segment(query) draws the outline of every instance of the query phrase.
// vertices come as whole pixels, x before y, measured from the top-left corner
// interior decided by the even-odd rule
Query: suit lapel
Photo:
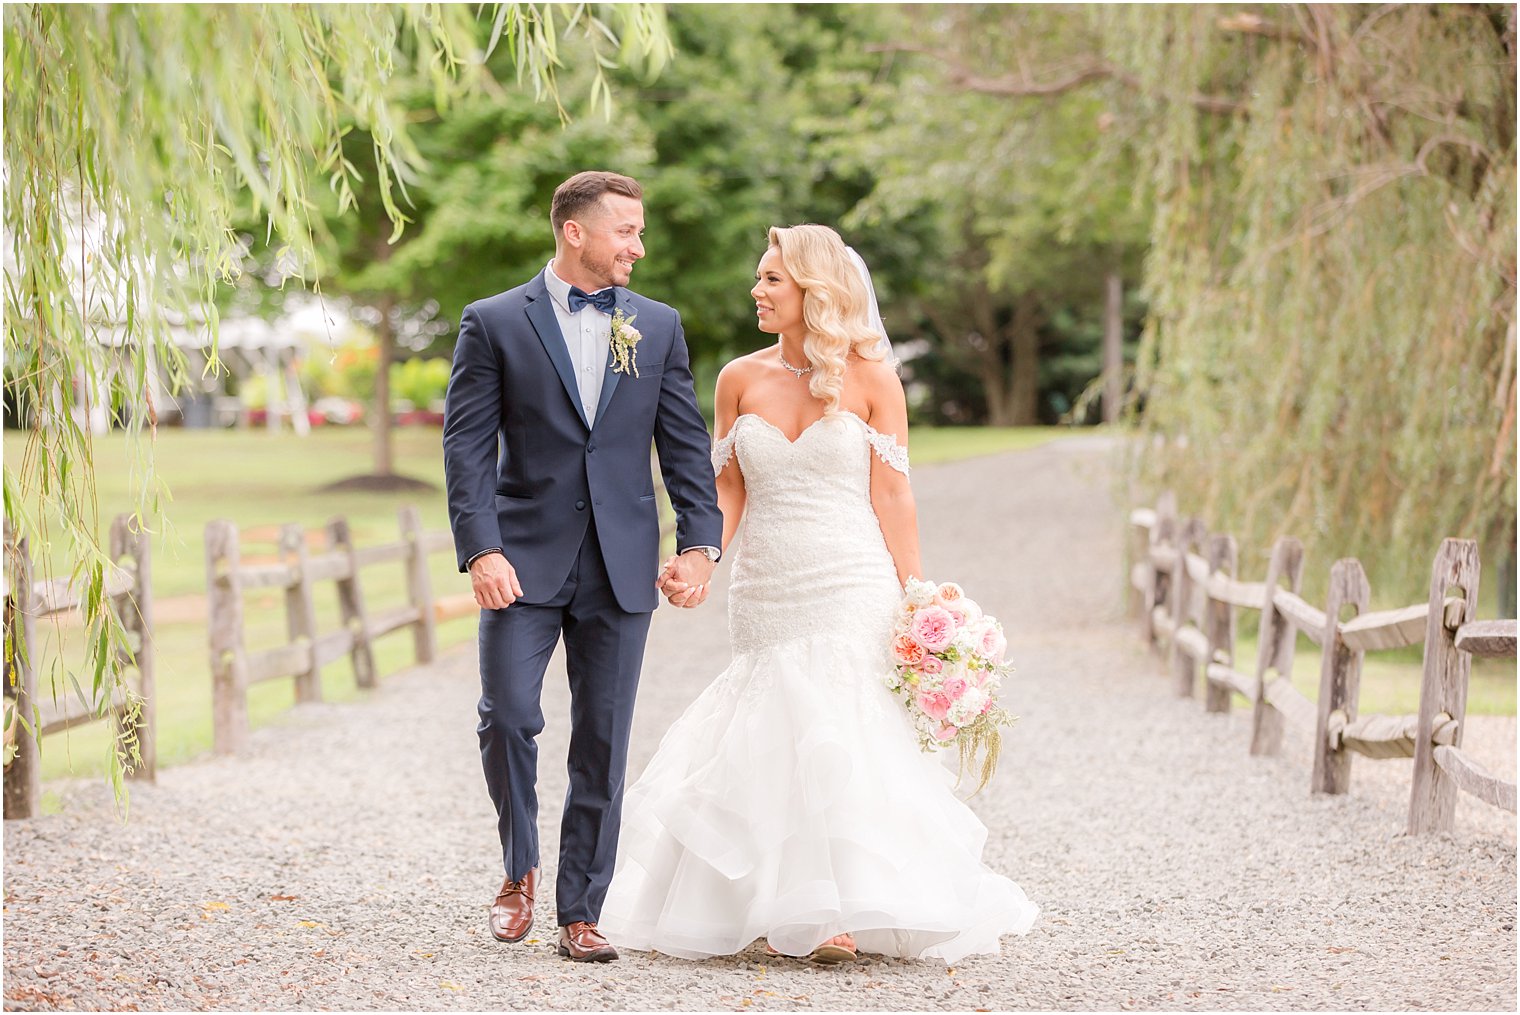
[[[611,353],[611,345],[610,340],[607,362],[604,368],[604,377],[596,414],[596,422],[600,423],[604,417],[619,381],[623,375],[613,369],[613,359]],[[632,306],[628,298],[628,291],[619,286],[616,290],[614,317],[617,311],[621,311],[625,319],[633,318]]]
[[[577,414],[589,431],[591,427],[582,405],[572,363],[550,298],[541,273],[530,287],[526,314],[553,364]],[[604,401],[607,393],[604,387]]]

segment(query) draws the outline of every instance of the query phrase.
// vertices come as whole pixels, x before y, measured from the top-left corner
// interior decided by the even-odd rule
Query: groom
[[[497,814],[506,878],[490,910],[491,933],[501,941],[521,941],[531,930],[539,867],[535,738],[545,724],[539,701],[546,665],[563,635],[571,700],[569,783],[562,819],[556,891],[560,954],[581,962],[618,958],[596,926],[614,866],[634,701],[651,613],[655,609],[659,527],[650,464],[653,441],[677,521],[672,603],[697,606],[715,565],[723,531],[710,462],[710,438],[697,406],[679,314],[626,288],[635,263],[644,256],[642,190],[634,179],[608,172],[582,172],[557,187],[550,210],[557,252],[545,270],[521,286],[471,304],[463,310],[446,401],[443,447],[450,518],[460,569],[469,572],[480,612],[479,661],[482,688],[478,733],[487,786]]]

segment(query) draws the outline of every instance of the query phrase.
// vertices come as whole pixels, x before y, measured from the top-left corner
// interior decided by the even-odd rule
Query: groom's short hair
[[[613,193],[642,200],[642,188],[637,181],[629,177],[607,171],[586,171],[577,174],[563,182],[555,191],[551,207],[551,223],[556,234],[560,233],[566,222],[578,216],[586,209],[599,203],[604,194]]]

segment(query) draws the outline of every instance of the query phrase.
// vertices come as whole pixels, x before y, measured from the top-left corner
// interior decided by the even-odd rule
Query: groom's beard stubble
[[[617,274],[619,269],[615,261],[615,255],[608,254],[604,259],[596,259],[590,252],[583,250],[578,253],[578,262],[581,268],[597,280],[601,289],[616,286],[626,286],[630,279],[631,273],[620,279]]]

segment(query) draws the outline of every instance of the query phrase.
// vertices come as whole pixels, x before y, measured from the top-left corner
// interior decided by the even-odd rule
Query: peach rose
[[[941,606],[958,605],[964,598],[964,593],[960,586],[953,582],[940,583],[935,592],[935,603]]]
[[[904,665],[916,667],[924,659],[926,652],[925,647],[906,634],[901,634],[894,639],[892,647],[893,655],[896,661]]]

